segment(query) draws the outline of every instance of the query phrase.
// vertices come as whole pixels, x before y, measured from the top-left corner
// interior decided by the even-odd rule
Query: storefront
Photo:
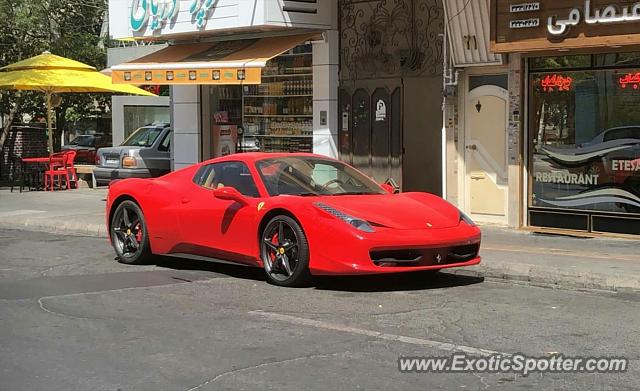
[[[640,235],[640,45],[640,3],[632,1],[595,0],[580,2],[558,1],[522,2],[495,0],[491,2],[491,49],[497,53],[509,54],[521,70],[521,88],[515,91],[510,85],[510,93],[519,95],[519,108],[507,114],[513,118],[516,114],[523,130],[520,141],[521,190],[519,197],[522,212],[520,222],[523,226],[575,232]]]
[[[138,39],[169,41],[168,47],[143,57],[112,67],[114,83],[138,83],[171,86],[171,123],[174,130],[172,156],[175,169],[207,159],[236,152],[256,151],[315,152],[337,157],[337,40],[335,8],[332,2],[239,0],[228,2],[213,2],[182,0],[110,0],[110,31],[113,38],[134,37]]]

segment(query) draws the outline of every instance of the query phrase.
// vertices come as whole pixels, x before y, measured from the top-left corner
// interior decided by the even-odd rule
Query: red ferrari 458
[[[125,179],[111,184],[106,207],[108,231],[119,260],[130,265],[149,262],[153,254],[198,256],[263,267],[269,282],[283,286],[294,286],[306,283],[312,275],[339,275],[389,273],[430,270],[479,264],[480,231],[471,220],[451,204],[432,194],[413,192],[395,194],[385,185],[379,185],[359,171],[340,161],[313,154],[246,153],[216,158],[154,179]]]

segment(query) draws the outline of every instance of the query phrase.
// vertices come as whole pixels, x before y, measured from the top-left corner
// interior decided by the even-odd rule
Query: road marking
[[[543,250],[529,249],[523,248],[501,247],[481,246],[481,250],[496,251],[537,254],[552,255],[565,255],[574,257],[578,257],[598,259],[614,260],[637,261],[639,260],[637,256],[630,256],[610,254],[605,254],[601,255],[583,252],[577,252],[565,249],[550,248],[546,248]]]
[[[437,341],[414,337],[384,333],[376,331],[337,324],[311,319],[270,312],[256,310],[254,311],[249,311],[249,315],[256,315],[268,319],[298,325],[302,325],[315,328],[343,332],[353,334],[362,335],[379,339],[427,347],[450,352],[463,352],[471,355],[486,356],[494,355],[511,356],[511,354],[492,350],[460,345]]]

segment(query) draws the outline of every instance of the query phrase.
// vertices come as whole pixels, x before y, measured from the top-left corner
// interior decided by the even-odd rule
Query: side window
[[[201,167],[196,174],[193,180],[195,183],[206,188],[214,189],[226,186],[233,187],[242,194],[249,197],[259,197],[259,193],[249,170],[247,166],[241,162],[224,162],[211,164]]]
[[[172,136],[172,132],[170,130],[165,136],[158,148],[159,151],[161,151],[165,152],[170,151],[170,148]]]

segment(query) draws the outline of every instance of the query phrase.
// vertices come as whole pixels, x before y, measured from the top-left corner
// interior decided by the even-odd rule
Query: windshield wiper
[[[376,193],[361,191],[353,191],[351,192],[347,192],[331,194],[334,196],[351,195],[371,195],[378,194],[380,193]]]
[[[317,196],[321,195],[316,193],[310,192],[303,192],[301,193],[284,194],[280,194],[280,195],[297,196],[305,197],[308,196]]]

